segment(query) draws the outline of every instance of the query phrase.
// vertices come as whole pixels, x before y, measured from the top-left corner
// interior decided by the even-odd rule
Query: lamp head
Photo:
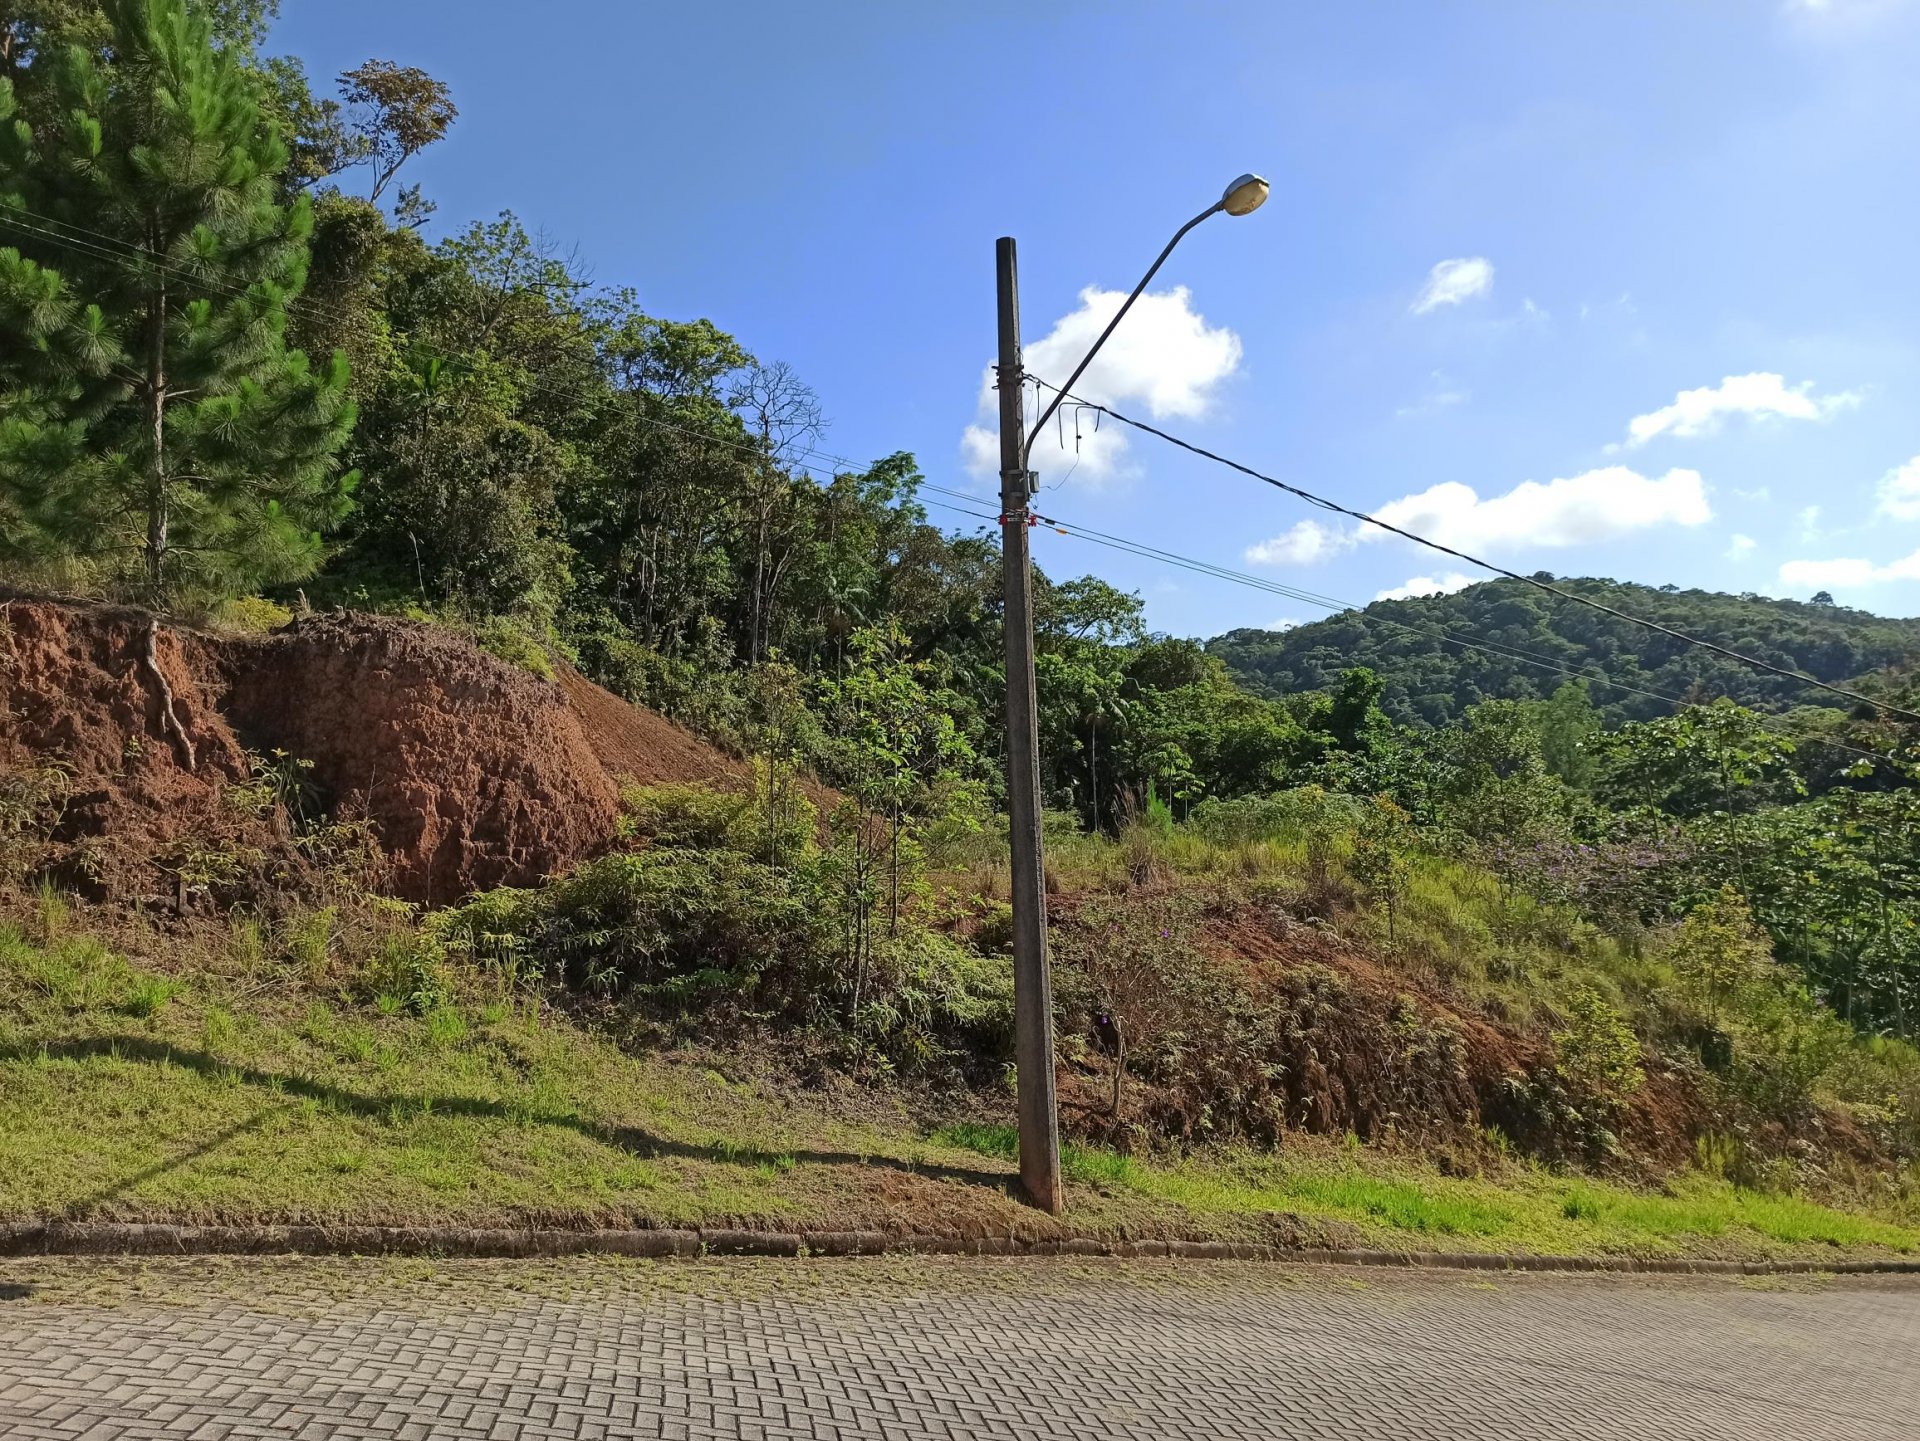
[[[1221,208],[1231,215],[1242,216],[1257,210],[1267,199],[1270,191],[1269,183],[1257,174],[1248,173],[1238,177],[1227,186],[1220,201]]]

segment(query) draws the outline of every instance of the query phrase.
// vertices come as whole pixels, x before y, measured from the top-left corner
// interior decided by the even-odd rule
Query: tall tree
[[[783,469],[824,433],[825,422],[817,397],[786,362],[749,363],[728,400],[743,417],[759,442],[747,517],[752,533],[748,541],[752,570],[746,616],[749,631],[742,652],[749,664],[756,664],[766,655],[774,591],[781,580],[773,560],[778,513],[791,494],[791,483]]]
[[[108,60],[78,46],[34,52],[28,65],[36,84],[47,66],[58,122],[30,126],[19,117],[12,86],[0,79],[0,223],[11,244],[0,255],[0,492],[46,552],[87,562],[111,588],[131,588],[151,604],[283,581],[309,573],[324,556],[320,533],[344,515],[355,478],[334,463],[355,419],[342,357],[317,370],[284,342],[288,307],[305,284],[312,215],[306,200],[280,205],[277,181],[288,154],[235,50],[217,46],[212,20],[182,0],[113,0]]]
[[[373,175],[370,200],[378,201],[404,165],[418,152],[443,138],[459,114],[447,85],[424,71],[375,58],[340,76],[339,90],[349,112],[350,160],[370,165]]]

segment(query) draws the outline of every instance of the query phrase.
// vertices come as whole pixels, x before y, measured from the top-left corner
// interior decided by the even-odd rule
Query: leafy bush
[[[552,681],[556,676],[546,642],[523,623],[505,616],[491,616],[472,628],[473,642],[481,649],[501,660],[543,680]]]
[[[645,839],[659,846],[734,850],[758,859],[782,857],[804,864],[816,846],[817,812],[810,801],[794,787],[770,787],[767,767],[758,765],[753,793],[728,792],[697,784],[623,787],[622,796],[622,830],[628,837]]]
[[[878,1038],[911,1069],[920,1069],[956,1051],[987,1068],[1013,1053],[1014,978],[1010,959],[1003,955],[981,955],[940,934],[914,925],[876,944],[874,962],[874,1002],[863,1009],[863,1021],[874,1028]]]
[[[382,1009],[404,1009],[420,1016],[433,1013],[450,999],[451,991],[444,950],[432,933],[398,928],[385,935],[361,969],[357,986],[368,999],[391,1002]]]
[[[805,874],[763,866],[735,852],[692,848],[663,849],[602,857],[535,893],[516,893],[506,905],[481,897],[457,910],[442,931],[486,936],[515,935],[518,944],[554,959],[566,984],[604,994],[653,998],[681,1006],[717,993],[764,1010],[805,1016],[832,989],[831,938],[822,908]]]
[[[1557,1067],[1567,1079],[1596,1098],[1616,1104],[1638,1089],[1644,1080],[1639,1040],[1620,1013],[1591,985],[1579,982],[1570,989],[1565,1001],[1567,1018],[1563,1027],[1553,1032]]]
[[[210,618],[219,627],[248,634],[265,634],[290,624],[295,614],[290,608],[259,596],[231,597],[220,602],[214,609]]]

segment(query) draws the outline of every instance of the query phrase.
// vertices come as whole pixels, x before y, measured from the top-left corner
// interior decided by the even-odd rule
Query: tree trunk
[[[889,938],[897,938],[899,913],[899,838],[901,821],[900,806],[897,798],[893,804],[890,826],[888,863],[889,867]]]
[[[758,664],[763,654],[762,636],[765,607],[765,594],[769,552],[770,501],[766,493],[768,488],[763,475],[761,494],[756,497],[756,529],[751,597],[748,655],[749,664]]]
[[[1101,816],[1100,795],[1097,776],[1097,743],[1098,733],[1097,720],[1090,728],[1089,751],[1089,770],[1090,802],[1092,822],[1091,831],[1097,835],[1101,829]]]
[[[166,597],[165,567],[169,541],[169,502],[165,450],[165,412],[167,396],[166,343],[166,287],[163,279],[153,300],[148,329],[147,388],[152,451],[147,480],[147,526],[143,558],[149,604],[156,610],[164,608]]]
[[[1117,1119],[1120,1114],[1127,1056],[1127,1051],[1125,1031],[1118,1018],[1114,1017],[1112,1021],[1116,1040],[1116,1045],[1110,1102],[1110,1115]]]

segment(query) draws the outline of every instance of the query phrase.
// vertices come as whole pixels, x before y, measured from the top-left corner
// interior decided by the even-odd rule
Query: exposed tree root
[[[158,624],[157,617],[150,617],[145,636],[143,656],[143,664],[152,677],[160,697],[160,725],[163,735],[170,734],[178,743],[184,755],[186,769],[191,772],[197,768],[197,755],[195,747],[178,716],[173,693],[157,661],[157,644]]]

